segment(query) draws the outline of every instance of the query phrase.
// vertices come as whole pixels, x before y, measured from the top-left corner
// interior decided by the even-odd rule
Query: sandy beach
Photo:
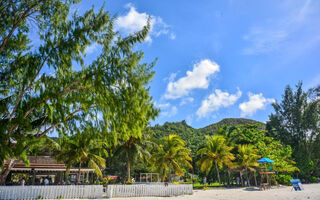
[[[310,184],[306,185],[303,185],[304,189],[303,191],[295,191],[289,186],[285,186],[264,191],[262,191],[251,189],[219,189],[205,190],[207,191],[199,190],[194,190],[193,195],[189,195],[173,197],[156,197],[118,198],[112,198],[112,200],[126,200],[130,199],[141,200],[167,200],[171,199],[176,200],[232,200],[302,200],[306,199],[315,200],[320,200],[320,184]]]

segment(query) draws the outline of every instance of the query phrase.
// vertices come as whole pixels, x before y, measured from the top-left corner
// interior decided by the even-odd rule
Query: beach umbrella
[[[268,158],[263,158],[259,160],[258,159],[258,163],[274,163],[274,161]]]

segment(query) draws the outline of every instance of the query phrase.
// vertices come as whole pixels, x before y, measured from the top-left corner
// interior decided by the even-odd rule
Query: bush
[[[318,183],[318,181],[317,177],[313,176],[306,178],[308,179],[310,183]]]
[[[130,180],[126,181],[126,184],[132,184],[132,182],[133,181]]]
[[[290,185],[291,184],[290,180],[294,178],[290,175],[282,174],[278,175],[275,175],[275,177],[278,183],[286,185]]]

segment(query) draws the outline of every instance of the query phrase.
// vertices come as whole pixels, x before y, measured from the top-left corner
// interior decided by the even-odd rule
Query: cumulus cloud
[[[250,92],[248,93],[249,99],[249,101],[241,103],[239,106],[239,107],[241,111],[241,115],[242,117],[247,116],[251,116],[259,110],[263,109],[265,108],[267,104],[272,103],[276,100],[269,98],[265,98],[262,93],[256,94]]]
[[[172,106],[168,107],[165,111],[161,112],[161,115],[165,117],[171,117],[177,114],[178,110],[176,106]]]
[[[171,104],[167,102],[168,103],[158,103],[156,102],[154,103],[156,107],[160,108],[161,111],[160,116],[163,117],[171,117],[177,114],[178,110],[176,106],[172,105]]]
[[[216,89],[214,93],[210,94],[207,98],[202,101],[202,105],[201,106],[197,111],[196,113],[199,118],[205,117],[207,116],[214,111],[215,111],[222,107],[227,107],[232,105],[241,97],[242,93],[239,89],[238,89],[237,93],[233,94],[229,94],[228,92],[224,92],[218,89]]]
[[[194,98],[190,97],[186,97],[188,98],[183,98],[181,102],[180,101],[180,106],[190,103],[192,103],[194,100]]]
[[[219,65],[214,62],[210,61],[209,59],[205,59],[194,65],[192,71],[188,71],[186,72],[186,76],[181,78],[176,81],[172,80],[168,83],[165,95],[163,96],[167,99],[175,99],[180,98],[187,95],[194,89],[204,89],[208,88],[209,84],[209,76],[219,71],[220,69]]]
[[[152,41],[152,37],[158,37],[161,35],[167,35],[171,39],[175,39],[175,35],[170,29],[169,25],[166,24],[161,17],[148,14],[144,12],[140,13],[137,11],[133,4],[130,3],[125,6],[129,9],[129,10],[127,14],[122,16],[119,16],[116,21],[115,25],[117,30],[123,31],[125,34],[129,34],[142,30],[144,26],[146,26],[149,18],[150,16],[150,23],[151,29],[148,36],[147,35],[146,41],[150,42]]]

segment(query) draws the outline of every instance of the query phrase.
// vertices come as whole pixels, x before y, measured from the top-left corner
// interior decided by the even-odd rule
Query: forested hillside
[[[215,133],[217,131],[218,127],[221,127],[225,125],[231,126],[235,126],[249,124],[259,124],[259,126],[261,129],[265,129],[265,124],[261,122],[250,119],[242,118],[226,118],[218,122],[207,126],[203,128],[198,129],[198,130],[206,135],[211,135]]]
[[[192,151],[192,152],[196,152],[196,151],[199,147],[205,140],[205,135],[211,135],[215,134],[219,126],[220,127],[221,127],[225,125],[234,126],[248,124],[259,124],[259,126],[263,129],[265,129],[265,125],[264,123],[249,119],[241,118],[226,118],[218,122],[199,129],[196,129],[188,125],[185,120],[184,120],[180,122],[167,122],[162,125],[156,125],[153,127],[151,127],[154,133],[156,138],[161,138],[159,137],[167,136],[171,134],[175,134],[180,136],[183,140],[185,140],[188,146]]]

